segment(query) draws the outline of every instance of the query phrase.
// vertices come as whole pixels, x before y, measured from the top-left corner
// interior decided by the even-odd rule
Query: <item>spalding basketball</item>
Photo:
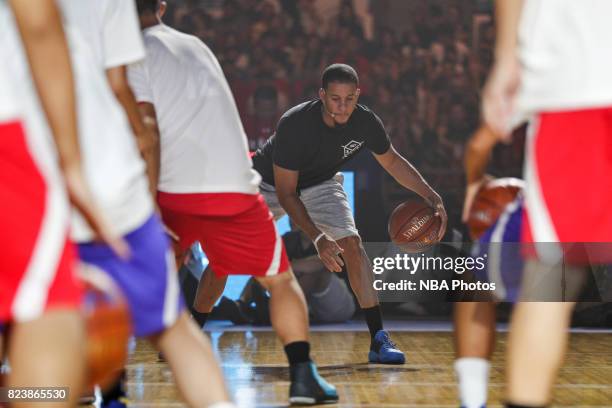
[[[524,187],[524,181],[516,178],[500,178],[486,182],[479,190],[471,207],[467,222],[471,238],[475,240],[479,238],[484,232],[494,224],[507,205],[516,199],[517,195]]]
[[[435,244],[439,242],[438,237],[442,223],[441,217],[435,215],[435,209],[431,207],[423,201],[409,200],[399,205],[392,213],[389,220],[388,229],[391,240],[399,247],[403,250],[410,253],[417,253],[425,251]]]
[[[113,384],[127,361],[128,341],[132,331],[128,307],[120,291],[109,277],[103,273],[88,267],[83,278],[87,287],[82,309],[86,321],[87,339],[87,382],[89,387],[99,385],[103,390]]]

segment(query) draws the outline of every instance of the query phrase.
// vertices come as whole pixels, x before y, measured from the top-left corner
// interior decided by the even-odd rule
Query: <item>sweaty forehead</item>
[[[326,92],[329,96],[334,96],[345,97],[355,95],[357,91],[357,87],[353,84],[333,82],[328,85]]]

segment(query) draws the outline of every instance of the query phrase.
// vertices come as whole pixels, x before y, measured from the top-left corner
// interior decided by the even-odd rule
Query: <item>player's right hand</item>
[[[435,209],[435,214],[433,215],[440,217],[441,223],[437,238],[439,242],[442,241],[446,231],[448,220],[448,216],[444,206],[442,198],[434,191],[432,190],[433,194],[428,198],[426,200],[431,207]]]
[[[123,259],[127,259],[130,254],[129,247],[119,234],[115,232],[93,201],[93,197],[85,181],[81,171],[77,166],[63,168],[63,173],[69,197],[71,202],[74,206],[82,215],[99,239],[106,243],[117,255]]]
[[[325,234],[315,245],[321,260],[326,267],[328,269],[333,272],[341,272],[344,265],[344,263],[340,255],[344,250],[332,239]]]

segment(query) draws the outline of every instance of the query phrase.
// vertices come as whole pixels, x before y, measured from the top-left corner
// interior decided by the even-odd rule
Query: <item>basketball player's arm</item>
[[[510,123],[514,107],[514,99],[520,84],[520,68],[517,56],[518,30],[521,14],[525,0],[496,0],[496,40],[494,54],[494,63],[484,88],[482,102],[482,113],[484,121],[493,131],[502,135],[507,139],[510,134]]]
[[[148,153],[148,157],[146,158],[149,177],[149,185],[157,211],[160,212],[157,206],[157,190],[159,178],[160,164],[160,135],[155,108],[153,104],[148,102],[140,102],[136,105],[138,114],[140,115],[143,126],[147,128],[147,132],[154,134],[155,142],[150,145],[151,149]],[[162,224],[166,234],[172,239],[173,244],[179,242],[179,236],[164,223]],[[175,244],[174,249],[176,254],[185,251],[179,249]]]
[[[78,137],[74,81],[69,52],[61,21],[61,17],[54,0],[41,0],[34,2],[30,0],[9,0],[21,37],[29,64],[33,81],[57,148],[60,167],[63,174],[70,200],[81,213],[98,236],[108,244],[119,256],[126,257],[129,251],[127,245],[113,230],[96,207],[91,193],[85,181],[82,169]]]
[[[297,194],[297,190],[299,171],[286,169],[273,164],[275,187],[279,202],[293,222],[300,227],[305,234],[314,242],[323,232],[314,224],[303,203]],[[343,262],[339,255],[343,251],[334,240],[325,235],[318,240],[315,246],[322,261],[328,269],[335,272],[339,272],[342,270]]]
[[[516,52],[518,40],[518,28],[522,11],[524,4],[524,0],[496,0],[495,4],[496,32],[496,39],[495,43],[494,56],[496,60],[502,60],[508,58],[516,59]]]
[[[442,239],[446,229],[447,221],[447,216],[442,199],[439,195],[425,180],[415,167],[395,150],[392,144],[386,153],[380,154],[372,153],[383,168],[402,186],[416,193],[426,200],[436,211],[441,218],[442,222],[439,234],[438,239]]]
[[[157,187],[159,178],[160,156],[159,134],[155,117],[155,111],[153,105],[149,103],[143,104],[148,106],[140,108],[129,85],[126,66],[118,66],[107,69],[106,73],[108,80],[115,95],[125,111],[134,134],[141,154],[146,164],[146,169],[149,182],[149,186],[154,202],[156,199]]]
[[[487,125],[482,125],[472,136],[467,144],[464,157],[464,166],[466,174],[466,189],[462,215],[462,221],[467,222],[469,212],[476,195],[481,186],[488,178],[485,174],[485,171],[490,159],[491,153],[496,144],[501,140],[501,136],[493,131]]]

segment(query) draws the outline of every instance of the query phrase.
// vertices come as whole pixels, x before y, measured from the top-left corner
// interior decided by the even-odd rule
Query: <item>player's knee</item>
[[[357,235],[353,235],[340,240],[339,244],[343,249],[345,255],[358,255],[361,251],[362,246],[361,242],[361,238]]]

